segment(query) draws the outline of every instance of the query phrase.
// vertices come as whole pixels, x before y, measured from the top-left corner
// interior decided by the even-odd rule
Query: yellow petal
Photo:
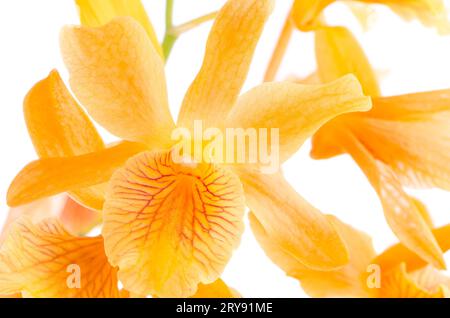
[[[374,70],[372,68],[363,50],[356,39],[350,31],[343,27],[323,27],[315,32],[315,45],[318,73],[323,83],[332,81],[342,76],[350,73],[355,75],[361,83],[364,93],[372,97],[380,95],[380,91]]]
[[[332,216],[328,216],[329,220],[335,227],[345,244],[349,254],[349,260],[348,264],[340,268],[329,271],[314,270],[305,266],[291,253],[282,246],[271,236],[268,233],[252,212],[249,216],[252,229],[254,234],[258,241],[272,261],[287,273],[286,274],[299,280],[304,290],[312,297],[368,297],[368,292],[364,284],[362,273],[366,272],[368,266],[375,255],[371,240],[366,234],[355,229]]]
[[[368,4],[381,4],[386,5],[402,17],[408,20],[413,19],[417,19],[424,25],[436,28],[440,33],[445,34],[450,31],[449,23],[445,6],[443,0],[360,0],[360,2]],[[297,26],[300,30],[307,31],[317,28],[320,24],[319,18],[323,10],[329,5],[337,0],[296,0],[294,5],[293,18]]]
[[[281,174],[265,175],[249,169],[235,169],[238,173],[243,184],[248,207],[252,210],[256,218],[262,225],[274,244],[281,246],[286,252],[291,254],[297,261],[311,268],[316,269],[330,270],[346,264],[348,256],[345,246],[334,227],[322,213],[313,207],[297,194],[293,188],[289,185]]]
[[[75,27],[66,27],[61,34],[61,46],[64,60],[69,70],[71,87],[77,97],[94,119],[112,133],[128,140],[144,142],[152,146],[160,146],[165,143],[164,137],[169,138],[174,125],[168,106],[166,87],[163,62],[151,43],[142,27],[134,19],[125,17],[116,19],[101,28]]]
[[[145,152],[130,159],[123,168],[119,169],[112,177],[104,207],[104,220],[103,235],[105,239],[106,252],[112,264],[119,267],[119,276],[126,289],[135,293],[146,295],[150,294],[160,297],[187,297],[194,294],[199,283],[208,284],[214,282],[220,275],[231,256],[232,252],[238,245],[243,229],[243,220],[244,204],[242,187],[237,177],[229,171],[209,164],[197,164],[186,162],[175,162],[170,152],[157,153]]]
[[[370,98],[363,95],[360,85],[354,76],[349,75],[328,84],[322,85],[308,86],[289,82],[275,83],[264,83],[241,96],[225,122],[225,127],[260,128],[279,128],[280,152],[281,161],[286,160],[298,150],[305,140],[311,136],[323,124],[337,116],[344,113],[369,110],[371,106]]]
[[[115,18],[127,16],[136,19],[144,28],[157,51],[163,58],[163,53],[156,34],[149,18],[141,1],[142,0],[76,0],[76,3],[79,9],[80,19],[82,24],[89,27],[98,27],[106,24]]]
[[[36,223],[48,218],[58,216],[59,209],[55,201],[59,200],[53,196],[49,198],[41,199],[25,205],[19,206],[15,208],[11,208],[5,221],[2,229],[0,233],[0,247],[7,236],[11,227],[12,227],[17,220],[25,216],[33,222]]]
[[[118,284],[116,270],[110,266],[104,253],[103,239],[99,237],[91,238],[78,238],[67,233],[57,221],[50,219],[35,225],[26,220],[21,220],[12,228],[7,239],[0,250],[0,294],[8,294],[23,292],[25,296],[50,298],[97,297],[118,297]]]
[[[450,117],[450,111],[417,115],[411,112],[409,117],[398,120],[388,120],[373,118],[365,118],[353,125],[363,144],[370,146],[372,156],[383,162],[393,170],[401,183],[406,186],[423,188],[438,187],[450,191],[450,167],[448,163],[450,159],[450,151],[446,150],[450,148],[450,128],[448,124]]]
[[[246,1],[236,0],[230,0],[223,7],[216,18],[207,43],[203,64],[196,78],[190,87],[185,97],[179,117],[179,125],[189,127],[194,120],[204,120],[207,125],[214,126],[221,122],[235,103],[246,78],[255,48],[266,21],[272,10],[273,0],[250,0]]]
[[[199,284],[197,291],[195,295],[191,296],[191,298],[241,298],[241,296],[238,292],[226,285],[224,281],[219,279],[214,282],[210,284],[204,285],[206,284]]]
[[[59,158],[48,158],[35,161],[26,166],[16,177],[11,184],[7,196],[8,205],[13,207],[19,205],[26,204],[38,199],[75,189],[89,186],[93,184],[97,184],[108,181],[114,171],[119,167],[125,163],[128,158],[145,149],[142,145],[128,142],[124,142],[115,146],[97,152],[79,156]]]
[[[92,123],[71,95],[65,86],[57,71],[52,71],[49,76],[35,85],[30,91],[26,97],[24,103],[24,114],[29,133],[36,151],[40,158],[57,157],[63,157],[80,155],[104,149],[104,144],[100,136]],[[106,188],[104,184],[94,186],[87,188],[79,189],[71,193],[79,201],[95,209],[101,209]]]
[[[393,231],[404,245],[419,255],[420,257],[439,268],[445,268],[442,252],[432,233],[430,228],[422,216],[415,202],[404,191],[392,170],[387,165],[373,157],[369,151],[350,131],[339,135],[344,147],[357,163],[365,174],[376,191],[381,201],[387,221]]]
[[[434,283],[438,274],[437,270],[433,272],[433,276],[430,276],[430,272],[422,272],[415,275],[412,275],[407,272],[405,264],[403,263],[397,267],[382,275],[381,288],[375,291],[375,295],[380,298],[441,298],[445,297],[445,292],[439,285],[433,286],[431,289],[430,283]]]
[[[427,262],[422,259],[410,250],[403,245],[404,244],[399,243],[387,249],[376,258],[373,262],[374,264],[378,264],[385,270],[389,270],[398,266],[402,263],[406,264],[408,271],[412,271],[420,269],[426,266]],[[450,225],[447,225],[433,230],[433,234],[435,237],[442,251],[445,252],[450,249]]]
[[[101,216],[100,212],[89,209],[79,204],[73,200],[69,197],[67,197],[63,207],[59,214],[59,218],[61,222],[67,230],[71,233],[78,235],[82,235],[87,233],[95,226],[99,224],[101,220]]]

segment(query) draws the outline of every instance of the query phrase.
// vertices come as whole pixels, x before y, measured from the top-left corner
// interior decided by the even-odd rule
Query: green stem
[[[169,57],[172,49],[177,39],[177,36],[172,33],[173,25],[173,14],[174,0],[167,0],[166,3],[166,23],[165,28],[166,26],[165,34],[162,45],[164,56],[166,60],[166,62]]]

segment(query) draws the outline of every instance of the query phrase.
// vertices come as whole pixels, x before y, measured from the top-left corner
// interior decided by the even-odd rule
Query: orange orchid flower
[[[105,128],[126,141],[105,147],[87,116],[71,96],[56,72],[36,85],[25,100],[25,111],[30,133],[41,158],[25,167],[13,181],[8,192],[8,204],[15,206],[67,191],[80,202],[89,207],[103,210],[102,237],[75,240],[53,222],[35,227],[28,224],[17,228],[17,232],[36,236],[33,240],[49,249],[53,259],[68,250],[62,242],[70,241],[73,255],[63,263],[76,262],[79,248],[97,251],[95,256],[106,255],[110,264],[104,263],[105,274],[94,277],[108,283],[106,292],[114,296],[115,269],[126,290],[139,295],[186,297],[195,294],[199,284],[210,284],[217,280],[239,242],[242,231],[245,205],[249,206],[278,243],[282,245],[306,265],[312,268],[329,270],[344,265],[348,260],[347,251],[336,230],[326,217],[303,200],[289,185],[280,173],[270,175],[261,173],[257,164],[226,164],[189,161],[179,162],[173,158],[171,133],[176,127],[168,107],[163,61],[141,25],[129,17],[120,17],[101,27],[66,27],[62,33],[61,42],[63,57],[69,70],[71,88],[90,116]],[[199,73],[186,94],[176,126],[191,128],[195,120],[201,120],[209,127],[274,127],[280,130],[280,161],[286,160],[324,123],[340,114],[371,109],[371,100],[363,94],[359,82],[351,75],[327,84],[308,86],[288,82],[263,84],[239,97],[258,40],[274,3],[269,0],[229,0],[219,12],[208,39],[204,61]],[[0,275],[7,274],[0,293],[22,290],[40,295],[28,282],[46,278],[38,271],[24,272],[24,268],[14,268],[8,259],[15,256],[15,244],[7,244],[3,253],[6,271],[0,267]],[[19,247],[24,255],[35,252],[26,244]],[[38,261],[33,266],[38,269],[40,263],[49,260],[30,258]],[[54,288],[62,288],[59,281],[52,280]],[[99,291],[85,291],[83,295],[91,295]],[[84,269],[88,274],[95,269]]]
[[[380,97],[380,92],[375,74],[361,47],[353,36],[347,29],[340,27],[323,27],[316,31],[316,55],[318,68],[317,73],[321,81],[325,82],[341,75],[351,73],[356,75],[362,83],[364,91],[373,98],[373,109],[357,115],[341,116],[323,126],[313,137],[311,156],[316,159],[325,159],[344,153],[349,153],[366,175],[381,200],[387,222],[403,244],[428,262],[439,268],[445,267],[441,251],[423,215],[421,205],[405,193],[403,187],[437,187],[450,191],[450,171],[448,167],[449,154],[442,150],[448,148],[449,131],[447,125],[450,113],[450,90],[444,90],[388,97]]]
[[[379,4],[388,6],[393,11],[407,20],[416,19],[425,25],[436,28],[442,34],[450,32],[450,23],[448,19],[448,14],[443,0],[355,0],[365,4]],[[308,31],[316,29],[321,23],[320,16],[324,9],[338,0],[295,0],[292,12],[292,18],[297,28],[303,31]],[[352,1],[345,1],[351,4]]]
[[[290,276],[300,281],[302,287],[309,296],[316,297],[404,298],[445,298],[450,297],[450,277],[446,277],[440,271],[429,265],[403,245],[400,243],[389,248],[379,255],[374,252],[371,238],[366,234],[351,227],[332,216],[328,216],[335,226],[344,241],[350,253],[350,262],[345,266],[333,271],[321,271],[310,269],[299,262],[281,246],[274,243],[270,235],[254,216],[250,213],[250,224],[257,239],[264,248],[267,255]],[[450,225],[435,229],[433,233],[442,250],[447,251],[450,247]]]

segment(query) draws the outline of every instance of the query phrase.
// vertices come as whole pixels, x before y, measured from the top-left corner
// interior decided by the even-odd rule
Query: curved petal
[[[117,18],[101,28],[76,27],[67,27],[63,29],[61,36],[61,47],[64,60],[69,70],[71,86],[76,96],[94,119],[112,133],[128,140],[143,142],[153,146],[165,145],[165,137],[169,138],[174,125],[168,106],[164,68],[163,62],[151,43],[142,27],[134,20],[128,17]]]
[[[216,18],[207,43],[205,55],[202,67],[187,93],[182,106],[178,121],[181,126],[191,127],[194,120],[204,120],[206,125],[213,126],[221,122],[235,103],[245,81],[255,48],[266,21],[272,10],[274,0],[250,0],[246,1],[236,0],[229,0],[223,7]]]
[[[252,212],[249,216],[252,230],[256,238],[272,261],[276,264],[290,276],[299,280],[304,290],[312,297],[368,297],[368,291],[364,284],[362,274],[366,272],[368,266],[375,255],[375,252],[372,246],[371,238],[365,234],[340,221],[335,217],[331,216],[327,216],[329,220],[335,227],[345,244],[349,254],[349,263],[340,268],[329,271],[314,270],[305,266],[292,254],[281,245],[271,236],[268,233]]]
[[[115,146],[97,152],[79,156],[59,158],[48,158],[35,161],[26,166],[16,177],[11,184],[8,191],[7,198],[8,205],[12,207],[29,203],[35,200],[71,190],[88,186],[108,181],[114,171],[119,167],[125,163],[128,158],[145,149],[142,145],[134,143],[124,142]]]
[[[231,256],[233,250],[238,246],[243,229],[244,202],[242,188],[238,178],[230,171],[207,164],[197,164],[186,162],[175,162],[170,152],[158,153],[144,152],[130,159],[123,168],[119,169],[112,177],[104,207],[104,225],[102,233],[105,239],[106,252],[112,264],[119,267],[119,277],[126,289],[140,295],[154,295],[160,297],[187,297],[194,294],[199,283],[208,284],[214,282],[220,275]]]
[[[311,136],[323,124],[337,116],[344,113],[370,110],[371,104],[370,98],[363,95],[360,85],[354,76],[349,75],[328,84],[308,86],[289,82],[275,83],[265,83],[253,89],[241,96],[225,122],[225,127],[257,128],[279,128],[281,162],[286,160],[298,150],[305,140]]]
[[[214,282],[210,284],[204,285],[206,284],[199,284],[197,291],[195,295],[191,296],[191,298],[240,298],[242,297],[237,291],[230,287],[226,285],[222,279],[219,279]]]
[[[281,174],[265,175],[251,169],[235,169],[239,176],[244,187],[247,205],[253,212],[256,218],[263,227],[273,243],[280,246],[298,262],[312,269],[329,270],[345,265],[348,261],[348,255],[345,245],[334,227],[322,213],[313,207],[297,194],[293,188],[288,184]]]
[[[376,258],[372,263],[380,265],[382,269],[388,270],[394,268],[402,263],[406,264],[408,271],[414,271],[425,267],[428,263],[422,259],[410,250],[403,245],[404,244],[399,243],[387,249]],[[450,225],[447,225],[433,230],[433,234],[435,237],[442,251],[445,252],[450,249]]]
[[[389,272],[382,275],[381,285],[379,289],[375,290],[376,297],[383,298],[445,298],[446,291],[438,284],[432,288],[428,285],[420,285],[423,284],[427,284],[432,283],[430,276],[426,277],[424,276],[425,272],[418,273],[414,276],[407,272],[405,264],[403,263],[397,267],[390,270]],[[437,271],[433,273],[437,276]],[[432,279],[438,278],[436,276]],[[427,279],[424,282],[423,279]]]
[[[382,4],[387,6],[402,17],[408,20],[413,19],[417,19],[423,24],[427,26],[434,27],[442,34],[447,34],[450,30],[446,9],[443,0],[363,0],[359,1],[368,4]],[[320,25],[318,19],[323,10],[329,5],[337,0],[295,0],[293,15],[294,20],[299,30],[308,31],[316,28]]]
[[[67,197],[64,203],[64,205],[59,213],[59,219],[66,229],[71,233],[78,235],[83,235],[89,232],[94,227],[100,223],[101,219],[101,213],[87,208],[79,204],[73,200],[69,197]]]
[[[162,58],[164,56],[156,34],[149,18],[141,1],[142,0],[76,0],[76,3],[79,9],[80,19],[82,24],[89,27],[98,27],[106,24],[117,17],[129,16],[137,20],[146,31],[151,41]]]
[[[91,121],[68,91],[61,78],[58,72],[54,69],[49,76],[35,85],[26,96],[24,103],[24,114],[28,130],[36,151],[40,158],[57,157],[64,157],[80,155],[104,149],[105,145]],[[95,209],[101,209],[106,188],[105,184],[102,184],[76,190],[71,193],[78,201]]]
[[[315,32],[315,47],[318,73],[323,83],[335,80],[340,77],[350,73],[355,75],[361,83],[364,93],[372,97],[380,95],[380,91],[375,72],[372,68],[365,53],[352,33],[344,27],[322,27]]]
[[[404,191],[401,185],[390,168],[382,162],[373,157],[369,151],[352,133],[348,132],[338,131],[339,137],[343,146],[353,158],[365,174],[377,193],[381,201],[387,221],[393,231],[404,245],[419,255],[420,257],[439,268],[445,268],[445,263],[443,257],[442,252],[427,223],[422,216],[416,204]]]
[[[118,283],[116,269],[110,266],[104,253],[103,239],[99,237],[93,238],[78,238],[67,233],[57,221],[50,219],[34,225],[24,219],[15,224],[0,251],[0,294],[8,294],[23,292],[26,296],[50,298],[118,297]]]

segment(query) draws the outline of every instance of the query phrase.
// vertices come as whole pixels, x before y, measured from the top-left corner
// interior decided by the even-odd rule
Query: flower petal
[[[141,1],[142,0],[76,0],[76,3],[79,9],[80,19],[82,24],[89,27],[99,27],[108,23],[115,18],[126,16],[136,19],[144,28],[157,51],[162,57],[163,53],[156,34],[149,18]]]
[[[360,85],[354,76],[349,75],[331,83],[323,85],[314,85],[310,86],[287,82],[277,83],[265,83],[253,89],[241,96],[225,122],[225,127],[258,128],[278,128],[280,137],[280,151],[281,161],[286,160],[298,150],[305,140],[311,136],[320,126],[337,116],[344,113],[369,110],[371,106],[370,98],[363,95]]]
[[[438,284],[433,290],[425,288],[428,286],[421,286],[418,281],[415,280],[414,277],[407,272],[405,264],[403,263],[397,267],[382,275],[381,288],[375,290],[375,295],[380,298],[445,298],[445,292]]]
[[[337,0],[295,0],[294,3],[292,13],[292,17],[298,29],[304,31],[310,31],[315,29],[321,25],[319,17],[322,11],[330,4]]]
[[[116,269],[110,266],[104,253],[102,237],[90,238],[78,238],[67,233],[57,221],[50,219],[35,225],[25,220],[19,221],[10,232],[0,251],[0,294],[8,294],[23,292],[25,296],[50,298],[55,297],[61,298],[84,297],[118,297],[118,283]],[[76,284],[76,276],[78,272],[80,285]]]
[[[112,177],[104,208],[104,222],[103,233],[107,254],[112,264],[119,267],[119,276],[126,289],[141,295],[154,295],[160,297],[187,297],[194,294],[199,283],[208,284],[214,282],[220,275],[231,256],[233,250],[238,246],[243,227],[244,202],[242,188],[238,178],[230,171],[207,164],[198,164],[174,161],[170,152],[158,153],[144,152],[130,159],[123,168],[119,169]]]
[[[104,149],[104,144],[100,136],[92,123],[72,96],[67,89],[57,71],[52,71],[49,76],[35,85],[30,91],[26,97],[24,103],[24,114],[29,133],[34,145],[36,151],[40,158],[76,156]],[[101,209],[106,188],[105,184],[101,184],[90,187],[76,190],[71,193],[78,201],[95,209]]]
[[[246,1],[236,0],[229,0],[220,11],[216,19],[208,40],[204,59],[202,67],[187,93],[184,100],[178,121],[181,126],[191,127],[194,120],[204,120],[206,125],[213,126],[221,122],[235,103],[245,81],[255,48],[266,21],[272,10],[274,0],[250,0]]]
[[[327,216],[330,222],[334,225],[345,244],[349,253],[349,263],[343,267],[329,271],[314,270],[305,266],[291,253],[281,245],[277,244],[276,240],[271,236],[268,233],[252,212],[249,216],[250,220],[250,224],[254,234],[258,241],[272,261],[287,273],[286,274],[297,279],[301,282],[302,287],[311,297],[368,297],[368,292],[363,281],[362,273],[366,272],[368,266],[375,255],[371,239],[365,234],[340,221],[335,217],[331,216]]]
[[[210,284],[204,285],[206,284],[199,284],[197,291],[195,295],[191,296],[191,298],[241,298],[242,296],[235,290],[226,285],[224,281],[219,279],[214,282]]]
[[[26,204],[38,199],[74,189],[81,188],[108,181],[115,169],[124,164],[128,158],[145,149],[142,145],[128,142],[124,142],[115,146],[97,152],[79,156],[59,158],[48,158],[35,161],[26,166],[16,177],[11,184],[7,196],[8,205],[14,207],[19,205]]]
[[[372,97],[380,95],[380,91],[374,70],[372,68],[365,53],[352,33],[344,27],[322,27],[315,32],[315,47],[318,73],[323,83],[335,80],[340,77],[350,73],[355,75],[361,83],[364,93]]]
[[[240,177],[244,187],[247,204],[263,227],[273,243],[280,246],[300,263],[312,269],[329,270],[342,266],[348,261],[348,254],[344,244],[334,227],[322,213],[318,211],[297,194],[293,188],[289,185],[281,174],[265,175],[251,169],[235,169]]]
[[[100,223],[101,219],[101,213],[98,211],[91,210],[79,204],[73,200],[69,197],[67,197],[63,207],[59,214],[59,218],[61,222],[67,230],[71,233],[78,235],[83,235],[89,232],[92,228]]]
[[[373,157],[367,148],[351,133],[342,133],[338,131],[339,137],[343,145],[360,167],[365,174],[376,191],[382,203],[386,219],[388,223],[393,231],[404,245],[416,253],[425,260],[439,268],[445,268],[445,264],[441,250],[433,235],[429,226],[422,216],[415,202],[404,191],[392,170],[382,162]]]
[[[116,19],[101,28],[75,27],[66,27],[61,34],[61,46],[64,60],[69,70],[71,87],[79,100],[86,108],[91,116],[99,123],[114,134],[128,140],[144,142],[152,146],[160,146],[166,143],[174,126],[173,120],[169,112],[163,62],[151,43],[142,27],[134,19],[126,17]]]

